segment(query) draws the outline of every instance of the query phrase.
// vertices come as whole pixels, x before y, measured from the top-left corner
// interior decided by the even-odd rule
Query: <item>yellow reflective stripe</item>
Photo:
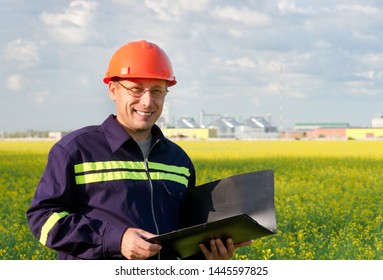
[[[148,178],[144,162],[126,161],[102,161],[98,162],[87,162],[75,165],[74,168],[76,174],[75,179],[78,185],[83,184],[127,179],[134,180],[147,180]],[[190,173],[188,168],[180,166],[168,165],[162,163],[152,162],[148,162],[148,166],[150,170],[150,177],[154,180],[170,180],[187,186],[188,180]]]
[[[190,176],[189,168],[176,166],[170,165],[168,165],[160,163],[152,162],[148,162],[149,168],[159,170],[166,171],[179,174],[181,175]]]
[[[153,180],[165,180],[172,181],[185,185],[187,188],[188,183],[188,179],[182,176],[174,174],[169,173],[155,172],[150,172],[150,178]]]
[[[146,173],[144,172],[137,172],[119,171],[115,171],[113,172],[92,173],[90,174],[80,175],[76,176],[76,183],[78,184],[82,184],[98,182],[127,179],[136,180],[147,180],[148,178]]]
[[[78,185],[99,182],[104,182],[108,181],[128,179],[133,180],[147,180],[148,178],[146,172],[136,172],[120,171],[111,172],[95,173],[80,175],[76,176],[76,182]],[[188,179],[183,176],[175,174],[170,173],[158,172],[150,172],[150,178],[153,180],[167,180],[176,182],[185,185],[187,188]]]
[[[128,170],[135,169],[133,170],[145,169],[144,162],[126,161],[105,161],[101,162],[87,162],[75,165],[74,167],[75,173],[82,173],[92,171],[110,170],[119,169],[130,169]],[[180,166],[168,165],[162,163],[152,162],[148,162],[149,168],[180,174],[180,175],[191,176],[188,168]]]
[[[74,167],[75,171],[75,173],[81,173],[90,171],[94,171],[110,169],[144,169],[145,167],[143,162],[127,161],[105,161],[101,162],[87,162],[75,165]]]
[[[53,227],[57,222],[59,220],[64,217],[69,215],[69,213],[65,211],[61,212],[56,212],[51,215],[45,223],[42,228],[40,237],[39,241],[44,245],[45,245],[48,237],[48,234]]]

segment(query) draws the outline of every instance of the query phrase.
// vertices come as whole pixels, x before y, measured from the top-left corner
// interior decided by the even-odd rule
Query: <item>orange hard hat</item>
[[[122,46],[115,52],[110,61],[108,69],[103,80],[107,85],[112,78],[147,78],[160,79],[169,81],[168,87],[176,84],[176,79],[174,75],[171,63],[166,53],[159,47],[155,44],[144,40],[139,41],[134,41]]]

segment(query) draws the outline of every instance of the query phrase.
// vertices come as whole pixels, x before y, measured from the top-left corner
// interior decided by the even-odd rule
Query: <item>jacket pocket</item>
[[[163,183],[164,187],[164,188],[169,196],[172,198],[177,200],[181,202],[184,201],[186,193],[186,189],[185,187],[178,184],[170,183]]]
[[[170,182],[163,182],[160,195],[155,198],[156,209],[158,210],[156,216],[159,222],[160,233],[163,233],[179,229],[180,221],[180,214],[181,210],[186,194],[186,188],[182,185]]]

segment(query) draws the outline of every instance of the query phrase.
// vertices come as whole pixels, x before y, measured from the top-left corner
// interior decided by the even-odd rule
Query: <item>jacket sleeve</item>
[[[76,258],[87,259],[100,259],[121,257],[121,240],[126,227],[116,226],[101,220],[88,218],[85,214],[79,213],[75,204],[76,198],[74,194],[75,183],[73,163],[68,153],[60,145],[55,144],[50,151],[47,164],[36,190],[31,204],[26,214],[32,234],[44,245],[54,250],[63,252]]]

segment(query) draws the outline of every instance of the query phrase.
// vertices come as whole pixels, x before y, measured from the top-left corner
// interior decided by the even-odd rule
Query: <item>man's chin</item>
[[[142,122],[136,122],[134,126],[134,130],[139,133],[141,132],[144,133],[148,131],[152,131],[151,130],[154,124],[153,122],[144,122],[140,121]]]

